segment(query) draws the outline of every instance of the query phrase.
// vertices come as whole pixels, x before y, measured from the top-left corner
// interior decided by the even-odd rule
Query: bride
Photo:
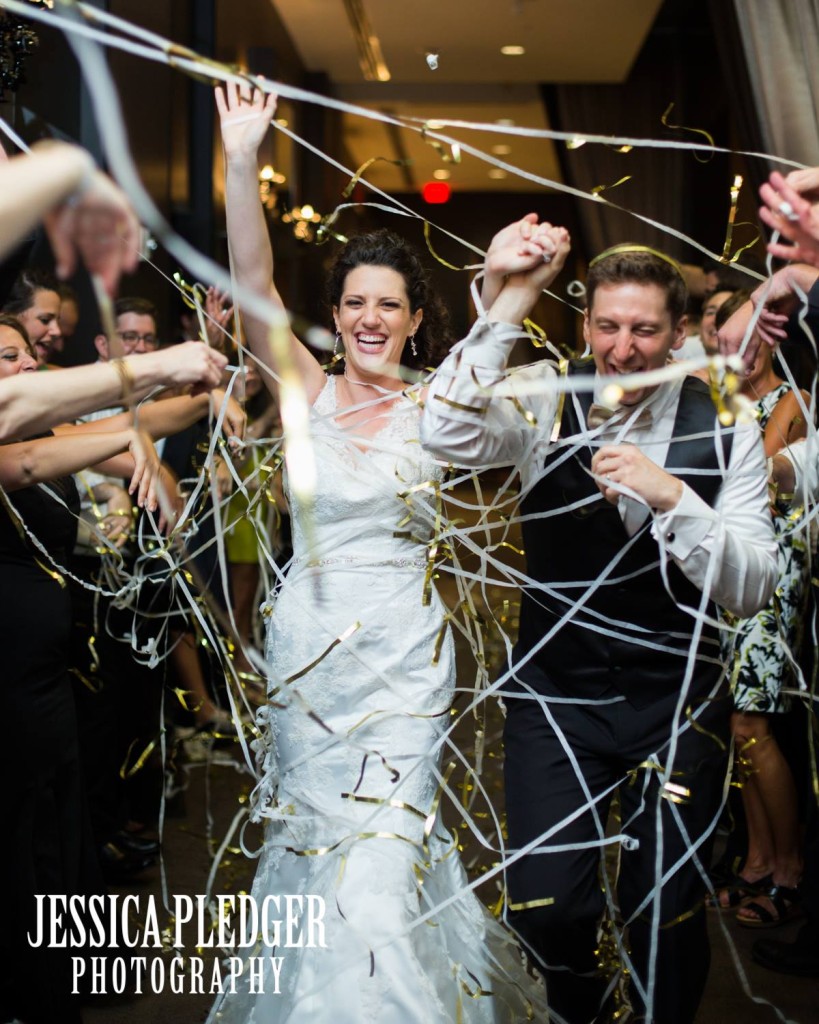
[[[267,623],[268,705],[258,714],[260,780],[254,795],[253,818],[265,821],[265,839],[252,891],[258,907],[267,894],[318,895],[324,902],[324,948],[256,948],[250,953],[282,956],[278,990],[269,976],[260,995],[247,984],[216,1002],[209,1020],[250,1024],[380,1021],[389,1024],[518,1021],[546,1014],[544,992],[524,972],[514,939],[488,914],[468,887],[456,846],[437,814],[443,787],[441,761],[456,677],[452,637],[442,632],[445,610],[427,575],[427,546],[433,536],[442,468],[419,447],[419,409],[397,375],[397,365],[426,366],[442,355],[449,339],[419,259],[407,244],[390,232],[380,231],[348,241],[329,273],[329,290],[338,346],[343,346],[344,374],[328,375],[294,335],[289,343],[312,409],[311,435],[317,467],[317,490],[309,511],[291,490],[294,559]],[[235,85],[215,91],[226,158],[227,224],[233,270],[239,284],[282,304],[273,281],[273,255],[258,193],[257,151],[275,111],[275,98],[239,93]],[[272,370],[268,324],[245,315],[246,338],[254,356]]]

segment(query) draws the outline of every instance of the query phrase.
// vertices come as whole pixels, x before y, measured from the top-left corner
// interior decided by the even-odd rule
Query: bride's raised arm
[[[232,270],[239,285],[271,300],[283,309],[283,304],[273,279],[273,250],[259,195],[258,176],[258,149],[268,130],[276,108],[276,96],[266,96],[261,90],[239,89],[234,82],[228,82],[224,90],[219,86],[215,91],[226,163],[226,208],[228,236]],[[312,403],[325,384],[324,374],[318,362],[304,345],[290,332],[292,355],[303,380],[308,399]],[[268,323],[243,313],[246,339],[253,354],[273,371],[277,370],[271,351]],[[275,381],[263,373],[266,385],[275,393]]]

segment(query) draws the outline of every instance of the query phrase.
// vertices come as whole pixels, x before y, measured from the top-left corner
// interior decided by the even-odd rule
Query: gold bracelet
[[[134,378],[131,370],[125,359],[119,357],[111,360],[111,364],[115,369],[121,381],[121,400],[124,405],[129,405],[134,386]]]

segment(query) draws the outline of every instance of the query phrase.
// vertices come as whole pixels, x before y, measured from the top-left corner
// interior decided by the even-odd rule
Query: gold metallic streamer
[[[366,161],[358,168],[341,194],[343,199],[349,198],[357,185],[362,175],[376,162],[383,162],[388,163],[394,166],[405,166],[410,162],[405,160],[395,160],[382,156],[375,156],[370,158]]]
[[[517,903],[511,902],[507,903],[508,909],[512,911],[519,911],[539,908],[553,905],[556,899],[552,897],[548,897],[529,901]]]
[[[424,825],[424,831],[423,848],[426,855],[429,856],[429,841],[435,821],[443,792],[455,768],[455,762],[450,762],[445,770],[443,778],[437,789]]]
[[[440,155],[443,162],[458,164],[461,162],[461,153],[459,143],[453,142],[447,146],[435,139],[428,138],[426,133],[430,130],[435,130],[434,122],[431,121],[424,124],[421,128],[420,134],[423,141],[434,149]]]
[[[537,348],[545,347],[548,343],[548,339],[546,331],[527,316],[523,321],[523,326],[527,334],[532,345]]]
[[[511,396],[504,396],[513,406],[525,420],[530,427],[537,427],[537,419],[531,411],[525,408],[517,397],[509,395]]]
[[[634,176],[630,175],[625,175],[616,181],[608,185],[597,185],[590,190],[595,197],[600,198],[602,192],[610,190],[630,180]]]
[[[305,667],[298,672],[286,678],[284,682],[283,686],[288,686],[304,676],[314,669],[337,645],[344,642],[358,630],[361,626],[361,622],[356,621],[343,633],[334,639],[322,653]]]
[[[340,795],[342,799],[347,799],[353,802],[364,803],[380,806],[388,806],[395,809],[406,811],[413,814],[423,820],[427,819],[425,813],[409,804],[393,798],[388,799],[368,796],[360,796],[354,793],[342,792]]]
[[[464,271],[472,269],[472,265],[466,265],[462,267],[455,266],[444,259],[435,251],[431,241],[431,226],[429,221],[425,219],[423,231],[425,240],[428,250],[435,260],[448,269],[455,271]]]
[[[557,406],[551,433],[550,440],[552,444],[556,443],[559,438],[566,397],[566,389],[561,389],[558,393]],[[567,359],[561,359],[558,364],[558,373],[561,380],[567,377],[570,363]]]
[[[703,129],[693,128],[681,125],[671,124],[668,119],[675,105],[672,101],[664,113],[661,118],[661,123],[666,127],[673,130],[686,131],[695,133],[704,136],[711,146],[715,146],[715,142],[711,134],[707,131]],[[714,154],[709,154],[704,157],[700,156],[698,151],[693,151],[694,158],[699,162],[704,163],[709,162],[712,158]]]
[[[486,408],[473,407],[462,404],[441,395],[433,394],[433,398],[456,409],[472,413],[478,415],[486,415]]]
[[[701,725],[695,717],[691,706],[688,706],[685,711],[687,721],[692,728],[700,734],[709,738],[718,746],[721,751],[727,752],[727,746],[721,738]]]
[[[195,311],[204,304],[206,297],[206,292],[202,285],[198,283],[192,285],[186,282],[179,271],[175,271],[172,276],[179,290],[180,297],[186,306]]]
[[[150,755],[156,747],[156,740],[153,740],[149,743],[130,768],[127,766],[130,759],[131,753],[137,741],[135,739],[130,745],[125,758],[119,772],[119,777],[124,780],[133,777],[144,765]]]
[[[728,219],[726,238],[723,249],[721,259],[724,262],[728,262],[728,255],[730,251],[731,236],[740,194],[743,183],[743,179],[742,175],[736,175],[733,180],[730,190],[730,205]]]

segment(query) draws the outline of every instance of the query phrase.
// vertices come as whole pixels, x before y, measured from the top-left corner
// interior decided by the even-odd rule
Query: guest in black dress
[[[81,1020],[77,996],[71,997],[71,955],[83,955],[83,949],[32,947],[26,933],[36,936],[36,894],[89,895],[105,891],[91,838],[83,792],[72,687],[67,667],[72,618],[69,591],[60,568],[66,565],[75,542],[79,498],[70,473],[80,468],[83,457],[94,463],[127,448],[131,430],[59,438],[52,435],[0,447],[0,575],[3,597],[0,630],[3,681],[0,691],[0,721],[4,726],[0,751],[0,819],[3,825],[0,864],[5,893],[3,926],[0,930],[0,1020],[20,1019],[28,1024],[72,1024]],[[24,330],[12,318],[0,316],[0,379],[37,368]]]

